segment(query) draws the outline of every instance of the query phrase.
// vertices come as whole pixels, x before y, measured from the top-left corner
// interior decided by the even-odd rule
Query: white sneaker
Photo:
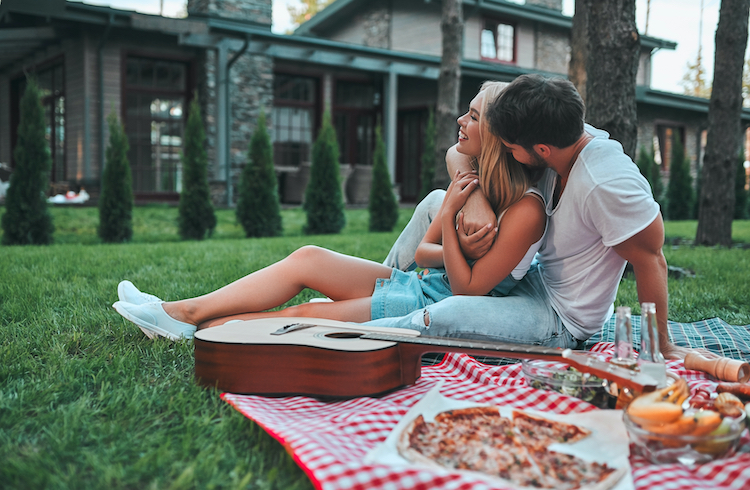
[[[113,308],[123,317],[137,325],[150,338],[159,335],[173,340],[192,339],[197,327],[187,323],[179,321],[169,316],[164,310],[161,303],[152,302],[141,305],[136,305],[120,301],[113,304]]]
[[[120,301],[136,305],[140,305],[155,302],[161,303],[161,299],[153,295],[139,291],[133,284],[133,283],[127,280],[123,280],[118,285],[118,297]]]

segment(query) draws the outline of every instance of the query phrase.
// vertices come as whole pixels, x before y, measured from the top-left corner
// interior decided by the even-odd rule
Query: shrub
[[[99,201],[99,219],[98,234],[104,243],[116,243],[128,241],[132,238],[132,214],[133,202],[131,170],[127,156],[129,145],[123,127],[113,110],[107,118],[109,129],[109,144],[106,150],[105,166],[103,171],[102,186]]]
[[[376,144],[373,156],[373,177],[368,206],[369,214],[369,230],[374,232],[391,231],[395,225],[398,219],[398,204],[392,188],[391,180],[386,163],[385,149],[385,145],[383,141],[380,127],[376,127]]]
[[[3,236],[3,243],[9,245],[48,244],[53,241],[54,224],[47,206],[46,193],[50,178],[51,158],[49,147],[45,138],[45,120],[38,87],[34,79],[29,79],[20,104],[20,119],[17,136],[17,143],[14,151],[15,167],[10,178],[10,185],[7,190],[5,206],[6,210],[2,218]]]
[[[427,123],[425,129],[423,146],[421,158],[421,188],[419,198],[420,201],[436,187],[433,184],[435,169],[435,148],[436,128],[435,124],[434,111],[430,109],[428,115]]]
[[[247,237],[279,236],[282,232],[282,223],[276,177],[274,167],[271,141],[267,130],[265,114],[261,113],[258,119],[257,126],[249,144],[248,161],[243,169],[238,191],[238,201],[236,211],[237,220],[242,226]]]
[[[654,159],[653,153],[649,153],[644,146],[641,145],[636,163],[641,173],[648,181],[651,187],[654,199],[662,206],[663,192],[663,184],[661,179],[660,170]]]
[[[192,239],[201,240],[212,234],[216,226],[217,222],[210,196],[210,191],[207,179],[207,164],[208,160],[205,148],[205,136],[197,94],[195,94],[189,108],[189,114],[184,133],[184,150],[182,156],[182,189],[180,195],[178,222],[179,234],[183,240]]]
[[[735,202],[734,219],[748,219],[748,192],[745,188],[746,180],[746,170],[744,166],[744,155],[741,151],[737,159],[735,187]]]
[[[667,190],[667,217],[671,220],[684,220],[692,218],[693,209],[693,195],[692,178],[690,174],[690,164],[689,160],[685,155],[684,147],[682,143],[678,132],[675,132],[672,147],[670,174]]]
[[[307,218],[305,229],[306,234],[324,234],[339,233],[345,224],[344,204],[340,181],[339,158],[339,151],[335,131],[331,123],[330,113],[326,112],[323,117],[323,122],[318,136],[313,147],[312,162],[309,181],[305,193],[305,197],[303,205]]]

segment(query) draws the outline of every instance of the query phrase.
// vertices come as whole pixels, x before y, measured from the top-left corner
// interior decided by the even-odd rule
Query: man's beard
[[[531,157],[531,161],[527,165],[533,168],[547,169],[549,166],[548,162],[545,160],[533,150],[527,152]]]

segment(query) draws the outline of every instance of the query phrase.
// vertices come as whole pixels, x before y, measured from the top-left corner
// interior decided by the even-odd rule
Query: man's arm
[[[650,302],[655,303],[656,307],[660,349],[666,359],[683,359],[692,349],[674,345],[669,341],[668,324],[668,298],[667,265],[662,249],[664,242],[664,227],[660,213],[651,224],[640,232],[624,242],[613,247],[615,251],[632,265],[634,271],[639,302]],[[706,353],[701,349],[702,354],[711,357],[719,357],[713,354]]]
[[[496,233],[495,223],[496,217],[493,210],[481,190],[475,190],[468,198],[459,216],[459,226],[458,233],[459,243],[464,256],[470,259],[480,259],[492,246]],[[459,153],[453,145],[446,154],[446,164],[449,175],[453,176],[457,171],[464,173],[472,170],[470,157]]]

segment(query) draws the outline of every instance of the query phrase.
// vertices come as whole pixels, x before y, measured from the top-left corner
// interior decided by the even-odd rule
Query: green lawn
[[[134,242],[121,245],[101,245],[96,237],[97,209],[53,207],[56,245],[45,247],[1,247],[0,284],[0,488],[261,488],[311,488],[311,484],[279,444],[254,424],[219,399],[217,392],[198,387],[193,380],[192,343],[152,342],[112,310],[117,283],[126,277],[143,289],[170,300],[204,293],[279,259],[300,246],[311,243],[379,261],[383,259],[398,233],[368,233],[366,210],[347,210],[347,226],[340,236],[303,236],[304,214],[298,209],[284,210],[284,238],[245,239],[232,211],[218,210],[219,226],[213,238],[202,242],[184,242],[177,240],[176,207],[136,207]],[[684,245],[664,247],[669,263],[696,271],[696,278],[670,280],[670,319],[688,321],[718,316],[734,324],[750,324],[750,262],[748,249],[696,248]],[[690,239],[695,233],[695,222],[667,223],[667,236]],[[635,306],[635,285],[630,278],[622,282],[617,302]],[[750,242],[750,221],[735,223],[735,241]],[[399,229],[406,223],[411,211],[402,208]],[[305,291],[294,302],[306,301],[313,293]]]

